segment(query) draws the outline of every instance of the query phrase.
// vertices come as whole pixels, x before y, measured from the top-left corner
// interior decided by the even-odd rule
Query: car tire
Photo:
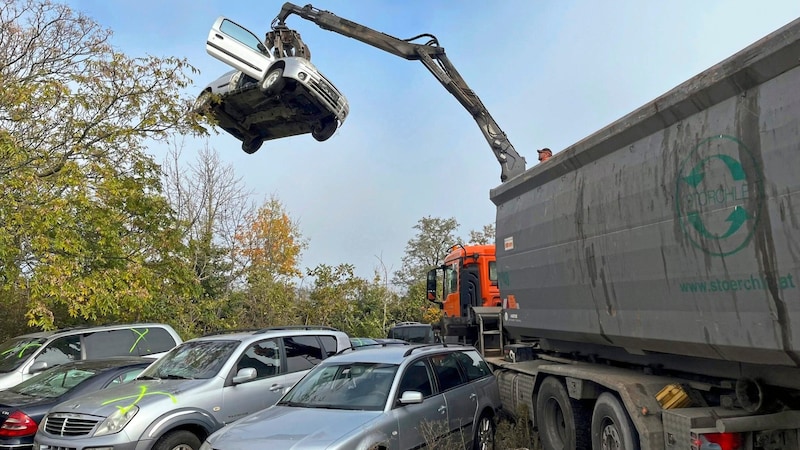
[[[495,450],[495,424],[493,419],[490,414],[484,412],[480,417],[476,424],[473,440],[473,450]]]
[[[611,448],[623,450],[639,450],[639,437],[632,422],[627,413],[615,395],[605,392],[598,397],[592,416],[591,429],[593,448]]]
[[[264,77],[259,85],[261,91],[266,94],[275,95],[281,91],[285,83],[283,76],[283,68],[278,67],[269,71]]]
[[[548,450],[575,450],[591,448],[591,436],[589,432],[590,419],[588,409],[583,402],[570,398],[564,385],[557,377],[546,377],[540,386],[536,400],[535,411],[535,419],[543,449]]]
[[[153,447],[153,450],[198,450],[201,444],[200,439],[194,434],[185,430],[178,430],[167,433],[157,441]]]
[[[324,119],[312,128],[312,135],[316,141],[322,142],[328,140],[337,131],[338,125],[336,119],[331,118]]]
[[[204,90],[198,97],[195,101],[193,106],[192,111],[200,115],[205,115],[208,111],[211,105],[212,101],[212,93],[208,90]]]
[[[263,138],[259,137],[254,137],[256,138],[248,139],[244,140],[242,144],[242,150],[248,154],[252,154],[259,150],[263,143]]]

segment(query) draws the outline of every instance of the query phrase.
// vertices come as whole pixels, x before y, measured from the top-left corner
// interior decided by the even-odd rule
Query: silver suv
[[[0,344],[0,390],[13,386],[48,368],[70,361],[120,356],[150,356],[155,359],[183,341],[170,325],[155,323],[136,323],[104,326],[71,328],[54,331],[31,333],[11,338]]]
[[[338,355],[321,363],[299,382],[277,403],[211,435],[200,450],[290,449],[325,450],[384,449],[400,450],[426,448],[468,449],[485,450],[494,448],[495,419],[501,408],[498,386],[494,375],[475,347],[430,344],[413,346],[389,345],[382,348],[368,347]]]
[[[326,327],[284,327],[206,336],[184,342],[149,367],[135,380],[125,385],[80,397],[54,407],[43,420],[35,437],[34,450],[73,450],[96,449],[132,450],[197,450],[209,434],[246,415],[274,404],[289,388],[318,363],[336,353],[350,347],[349,337],[343,332]]]

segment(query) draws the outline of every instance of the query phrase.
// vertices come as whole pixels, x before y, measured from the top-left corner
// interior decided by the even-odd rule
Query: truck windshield
[[[26,362],[33,353],[45,343],[46,339],[42,338],[12,338],[0,344],[0,372],[11,372]]]

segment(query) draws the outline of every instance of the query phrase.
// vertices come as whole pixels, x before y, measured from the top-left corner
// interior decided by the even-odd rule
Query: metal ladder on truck
[[[502,316],[502,307],[472,307],[478,327],[479,349],[484,356],[502,356],[504,344],[503,341]]]

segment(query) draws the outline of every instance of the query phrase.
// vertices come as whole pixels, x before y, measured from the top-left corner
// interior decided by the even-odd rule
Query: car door
[[[262,80],[267,69],[274,59],[266,50],[262,52],[263,44],[259,38],[247,29],[224,17],[219,17],[214,23],[209,33],[206,45],[207,52],[213,57],[246,74],[257,80]]]
[[[432,356],[431,361],[436,377],[439,388],[443,393],[447,406],[449,429],[449,433],[460,442],[469,442],[472,438],[473,426],[478,404],[477,394],[473,385],[468,382],[466,375],[458,362],[458,358],[455,352]]]
[[[281,367],[281,352],[279,339],[271,338],[250,343],[240,355],[236,363],[227,378],[223,392],[224,415],[222,420],[226,423],[230,423],[248,414],[265,408],[272,405],[282,396],[285,374]],[[245,368],[253,368],[256,372],[256,378],[235,385],[232,380],[240,370]]]
[[[444,395],[436,391],[431,372],[428,365],[424,359],[420,359],[409,365],[401,376],[392,413],[396,419],[399,438],[399,446],[394,448],[404,449],[429,447],[433,443],[441,440],[443,436],[447,434],[448,423],[447,414],[447,407]],[[423,393],[423,403],[402,405],[398,402],[404,391],[415,391]]]

